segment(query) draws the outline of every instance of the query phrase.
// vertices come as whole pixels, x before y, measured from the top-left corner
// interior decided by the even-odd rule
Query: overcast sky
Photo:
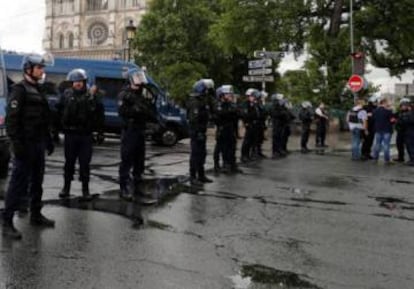
[[[45,23],[45,0],[0,0],[0,44],[3,49],[9,50],[13,50],[21,52],[42,52],[42,41]],[[407,73],[403,75],[401,81],[397,78],[391,78],[386,70],[376,69],[372,67],[367,68],[373,71],[366,75],[367,80],[377,85],[381,85],[381,92],[394,92],[394,84],[401,82],[413,83],[413,72]],[[295,61],[292,55],[287,55],[281,64],[279,70],[282,73],[287,70],[300,68],[302,65],[301,61]]]

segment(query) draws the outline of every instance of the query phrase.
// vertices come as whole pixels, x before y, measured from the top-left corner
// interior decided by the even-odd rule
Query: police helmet
[[[195,93],[200,94],[204,94],[208,92],[209,90],[213,90],[214,88],[214,81],[211,79],[200,79],[194,83],[192,90]]]
[[[312,106],[311,102],[309,101],[303,101],[301,105],[303,108],[311,108]]]
[[[48,66],[53,66],[54,64],[54,59],[53,55],[49,53],[46,53],[42,55],[38,54],[29,54],[24,56],[22,60],[22,64],[21,67],[24,72],[28,69],[32,69],[35,65],[43,66],[41,67]]]
[[[219,98],[227,94],[233,95],[234,93],[233,86],[231,85],[221,85],[216,91],[216,96]]]
[[[251,88],[250,88],[246,90],[245,94],[246,96],[250,96],[257,97],[258,93],[259,95],[260,93],[257,89]]]
[[[284,99],[284,95],[279,93],[275,93],[271,95],[271,100],[274,101],[279,101]]]
[[[78,68],[70,71],[67,75],[66,81],[74,82],[87,81],[88,77],[86,71],[83,69]]]
[[[148,84],[148,81],[146,76],[145,71],[139,68],[132,68],[127,71],[127,76],[130,83],[131,84],[136,86]]]
[[[399,104],[402,105],[406,105],[410,104],[411,100],[410,102],[410,99],[406,98],[402,98],[401,100],[400,98]]]

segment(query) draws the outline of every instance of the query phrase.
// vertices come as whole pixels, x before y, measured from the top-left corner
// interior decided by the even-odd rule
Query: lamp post
[[[133,20],[129,20],[129,22],[127,26],[126,27],[126,33],[127,47],[127,51],[128,55],[127,58],[128,62],[130,61],[131,57],[131,42],[134,38],[135,37],[136,27],[133,22]]]

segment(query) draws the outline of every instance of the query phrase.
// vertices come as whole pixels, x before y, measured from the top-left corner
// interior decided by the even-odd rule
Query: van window
[[[116,99],[119,93],[125,85],[125,79],[121,79],[107,78],[98,77],[97,76],[95,85],[96,84],[98,88],[99,89],[105,92],[105,97]]]

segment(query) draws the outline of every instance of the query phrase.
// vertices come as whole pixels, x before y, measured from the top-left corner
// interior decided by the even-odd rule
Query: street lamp
[[[127,26],[126,25],[126,30],[127,48],[128,56],[127,58],[128,62],[130,61],[131,57],[131,43],[135,36],[136,28],[136,27],[133,22],[133,20],[129,20],[129,22]]]

